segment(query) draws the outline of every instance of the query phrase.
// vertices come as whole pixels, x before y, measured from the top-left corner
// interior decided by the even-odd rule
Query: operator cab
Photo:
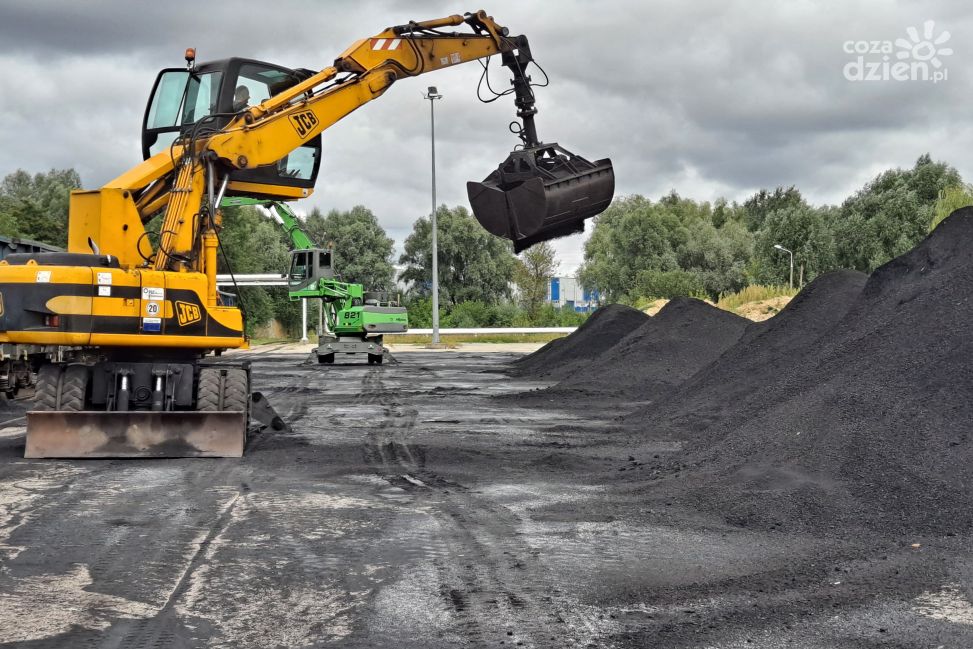
[[[288,277],[288,288],[291,292],[311,287],[320,279],[335,279],[332,251],[328,249],[304,249],[291,252],[291,265]]]
[[[143,118],[142,145],[144,159],[167,150],[179,136],[190,137],[197,122],[204,117],[214,116],[198,129],[224,128],[236,114],[248,107],[254,106],[312,76],[313,71],[302,69],[294,70],[263,62],[238,57],[198,65],[192,68],[171,68],[162,70],[157,77]],[[274,164],[250,169],[238,169],[231,172],[227,195],[244,195],[261,198],[293,198],[309,195],[314,186],[321,160],[321,136],[318,135]]]

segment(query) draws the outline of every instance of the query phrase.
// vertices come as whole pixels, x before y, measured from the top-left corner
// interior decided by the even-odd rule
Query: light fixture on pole
[[[794,283],[793,284],[794,266],[794,261],[793,252],[785,248],[779,244],[775,244],[773,247],[778,250],[784,252],[788,253],[790,256],[790,278],[789,283],[790,289],[793,289]]]
[[[436,193],[435,129],[434,100],[443,98],[435,86],[429,86],[427,94],[423,96],[430,101],[431,131],[431,173],[432,200],[431,223],[432,273],[432,345],[436,346],[440,345],[439,326],[438,246],[437,235],[437,223],[436,210],[437,206]]]

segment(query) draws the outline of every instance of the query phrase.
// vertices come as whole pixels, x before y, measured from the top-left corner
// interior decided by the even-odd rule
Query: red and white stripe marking
[[[370,39],[371,41],[372,50],[397,50],[402,40],[398,38],[392,39],[378,38],[376,39]]]

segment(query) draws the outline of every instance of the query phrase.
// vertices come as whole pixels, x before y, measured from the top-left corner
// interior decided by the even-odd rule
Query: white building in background
[[[548,290],[547,301],[557,308],[565,308],[574,310],[578,312],[589,312],[598,308],[600,296],[597,291],[589,291],[584,289],[575,277],[552,277],[548,283]]]

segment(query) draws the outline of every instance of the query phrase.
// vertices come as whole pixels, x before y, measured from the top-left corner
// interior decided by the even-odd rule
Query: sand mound
[[[743,317],[756,322],[764,321],[773,317],[779,313],[785,308],[792,298],[789,296],[780,296],[772,298],[744,303],[735,309],[734,312]]]

